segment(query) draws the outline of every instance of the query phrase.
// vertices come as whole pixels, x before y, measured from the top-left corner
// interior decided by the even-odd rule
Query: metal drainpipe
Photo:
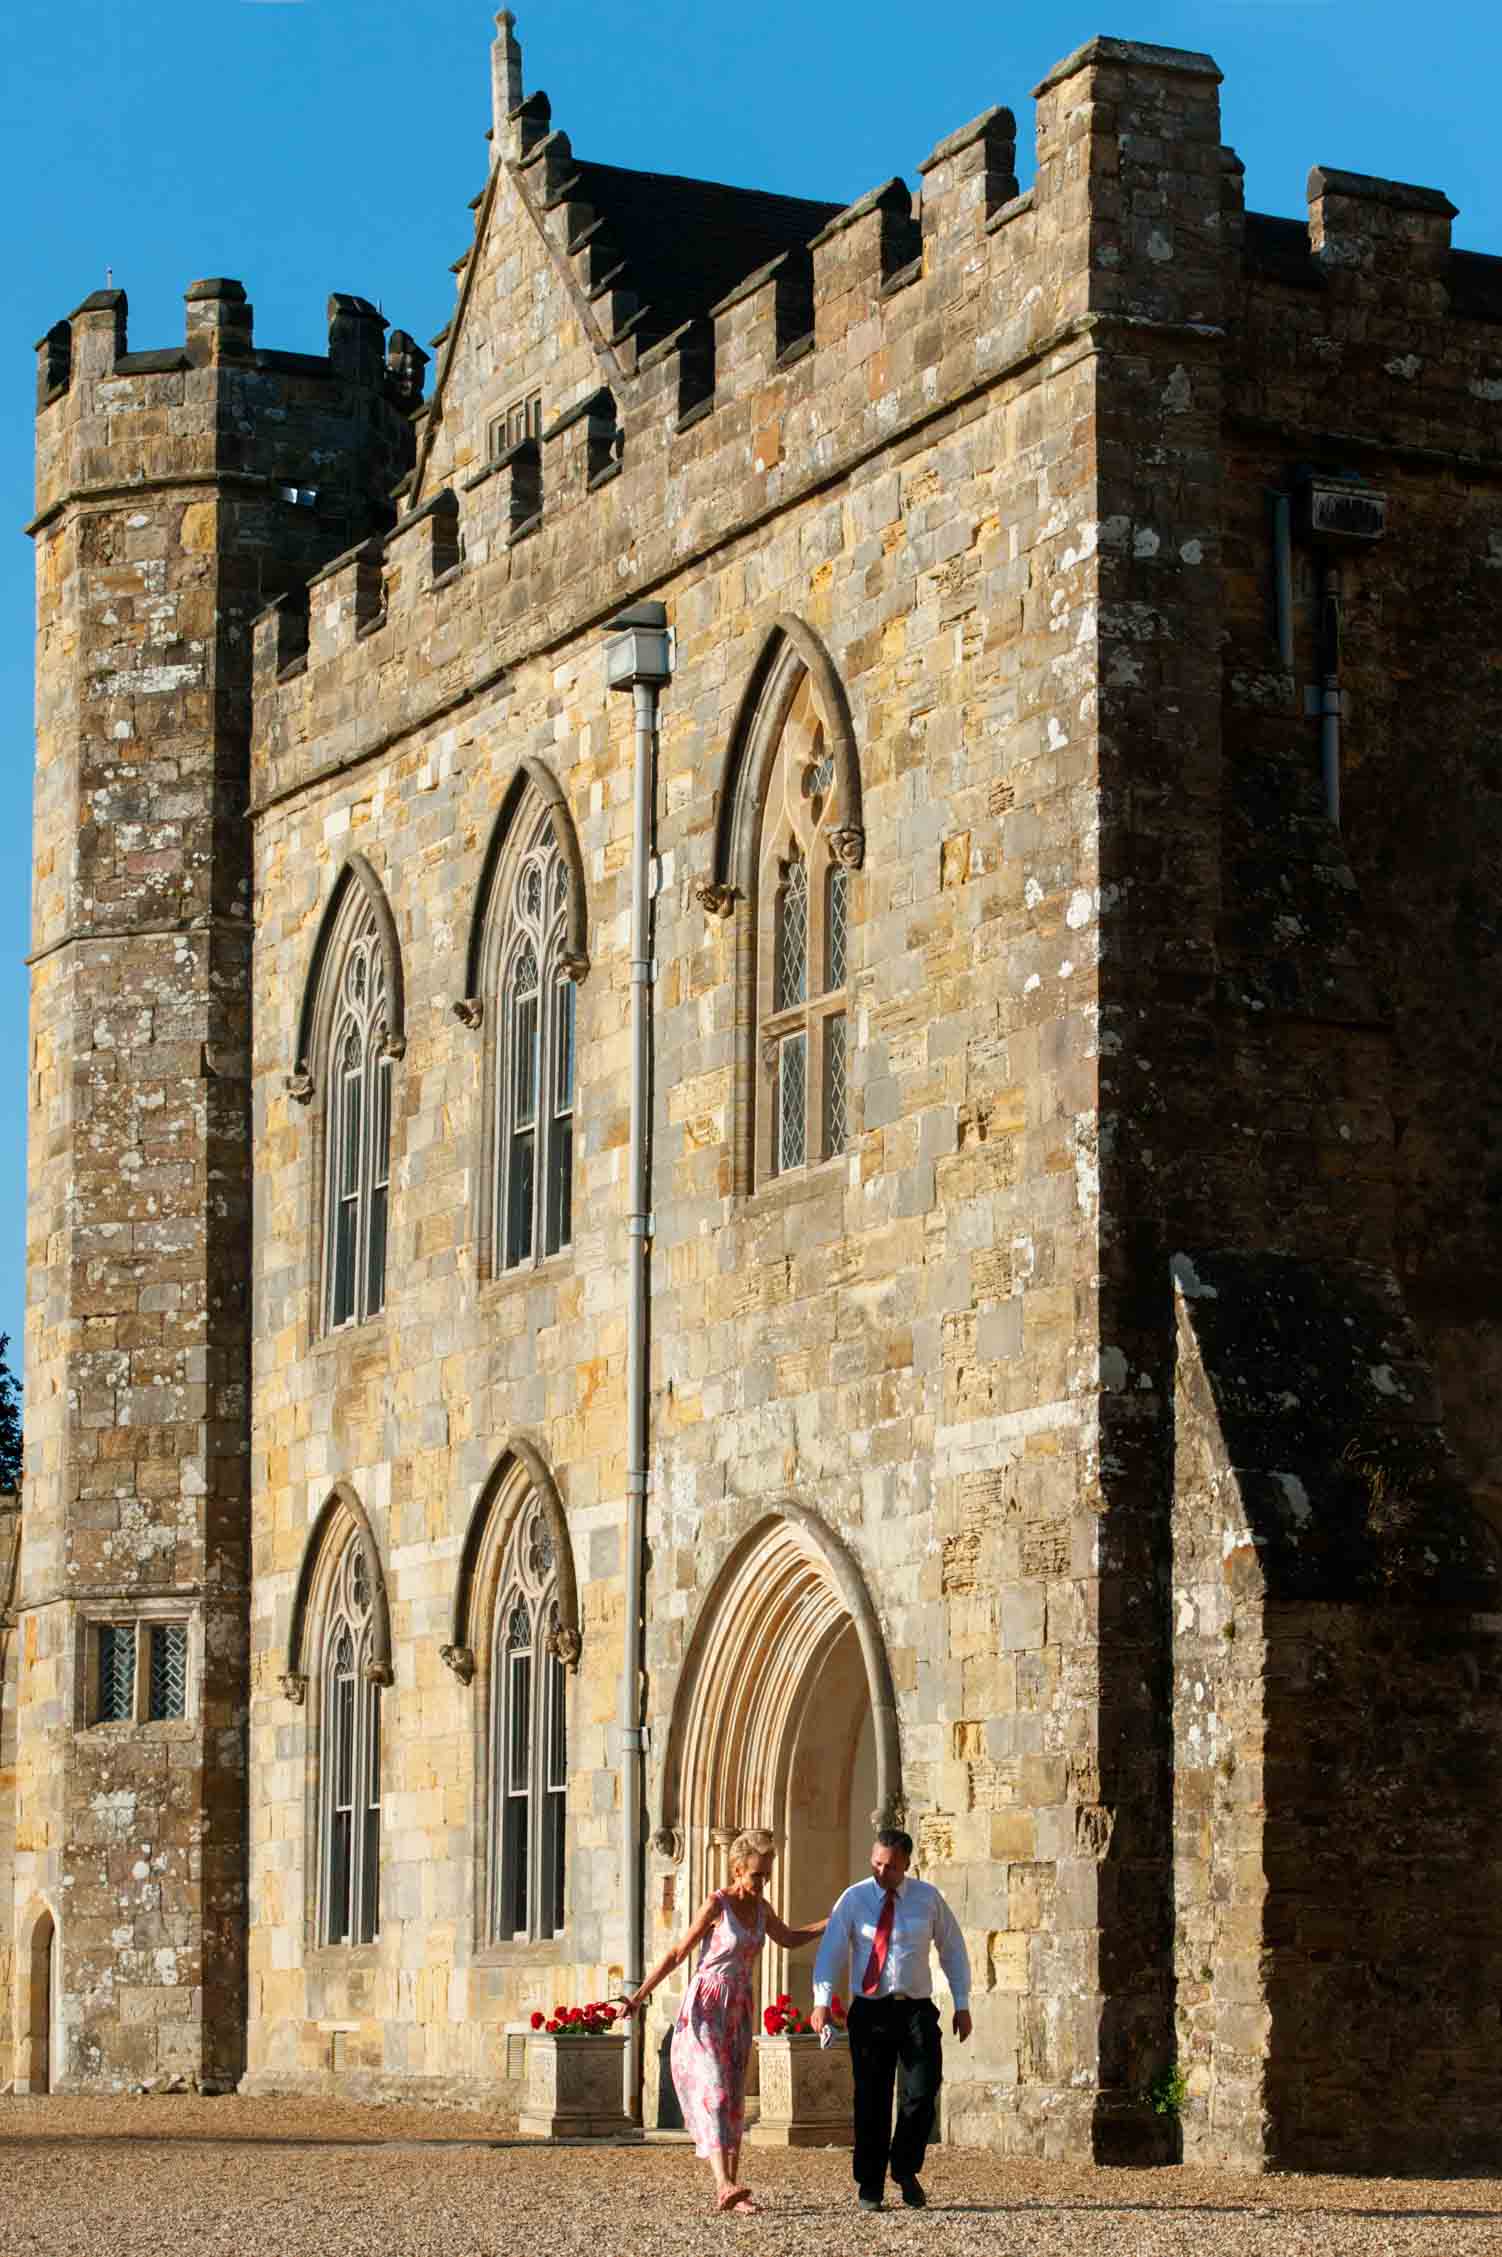
[[[650,1173],[650,1108],[652,1085],[652,870],[659,691],[671,677],[673,653],[664,605],[642,602],[611,621],[605,654],[608,688],[632,692],[634,705],[633,835],[630,916],[631,1040],[628,1249],[626,1606],[619,1717],[621,1736],[625,1928],[624,1975],[626,1988],[635,1991],[644,1975],[644,1738],[641,1714],[646,1500],[649,1480],[649,1332],[650,1244],[653,1228]],[[641,2018],[633,2015],[629,2027],[629,2084],[634,2115],[640,2118],[643,2081]]]
[[[1321,610],[1322,678],[1320,706],[1322,775],[1328,817],[1338,831],[1341,821],[1341,735],[1342,697],[1340,676],[1342,608],[1342,580],[1339,566],[1328,559],[1323,566]]]

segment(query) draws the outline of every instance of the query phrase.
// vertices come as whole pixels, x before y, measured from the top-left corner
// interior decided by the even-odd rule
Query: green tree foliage
[[[19,1490],[22,1467],[22,1431],[21,1390],[10,1369],[8,1359],[10,1335],[0,1332],[0,1491]]]

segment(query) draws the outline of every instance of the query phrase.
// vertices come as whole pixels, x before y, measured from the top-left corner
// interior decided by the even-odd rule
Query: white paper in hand
[[[826,2049],[832,2044],[835,2034],[832,2024],[826,2023],[820,2033],[819,2041],[822,2049]]]

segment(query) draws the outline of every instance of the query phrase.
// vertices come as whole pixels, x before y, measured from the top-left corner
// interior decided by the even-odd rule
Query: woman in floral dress
[[[749,2188],[737,2183],[745,2114],[744,2096],[753,2032],[752,1970],[768,1935],[787,1950],[801,1948],[821,1936],[826,1920],[800,1928],[787,1927],[764,1901],[776,1847],[771,1833],[759,1829],[741,1833],[730,1847],[730,1886],[707,1897],[686,1936],[664,1957],[625,2006],[628,2013],[641,2008],[657,1985],[703,1941],[705,1947],[676,2023],[670,2051],[674,2086],[698,2155],[708,2160],[714,2173],[717,2211],[758,2210]]]

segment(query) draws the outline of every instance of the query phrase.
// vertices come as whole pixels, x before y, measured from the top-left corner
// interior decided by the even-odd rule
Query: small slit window
[[[493,459],[524,440],[540,438],[542,428],[542,398],[539,390],[512,403],[504,412],[493,419],[490,426],[490,454]]]

